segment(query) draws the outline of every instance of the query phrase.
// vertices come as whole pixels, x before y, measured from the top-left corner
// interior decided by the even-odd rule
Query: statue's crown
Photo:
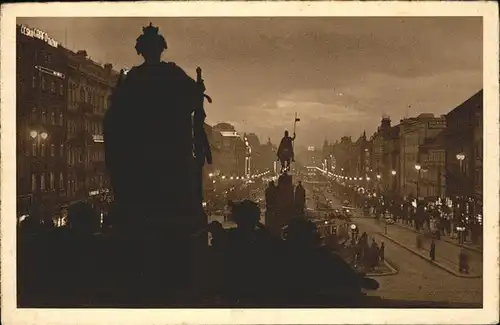
[[[147,27],[143,27],[143,33],[145,36],[149,36],[158,35],[159,28],[158,27],[154,27],[151,22],[150,23]]]

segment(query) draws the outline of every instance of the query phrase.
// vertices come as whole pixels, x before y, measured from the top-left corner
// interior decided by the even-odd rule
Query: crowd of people
[[[390,193],[386,195],[377,191],[362,190],[358,187],[341,186],[340,191],[356,206],[360,208],[365,216],[373,216],[378,220],[384,219],[389,222],[398,222],[413,228],[418,231],[425,231],[437,239],[446,236],[456,240],[461,244],[467,241],[477,244],[481,244],[482,232],[482,217],[480,208],[468,208],[473,205],[467,200],[463,199],[458,203],[451,206],[443,200],[431,201],[433,200],[422,200],[418,202],[411,196],[404,199],[400,198],[396,198]]]
[[[369,241],[367,233],[363,231],[363,234],[358,238],[354,237],[351,239],[350,246],[352,253],[352,264],[356,266],[361,265],[361,267],[368,271],[372,271],[379,265],[384,262],[385,258],[385,245],[383,241],[379,245],[373,237],[370,246],[368,242]]]

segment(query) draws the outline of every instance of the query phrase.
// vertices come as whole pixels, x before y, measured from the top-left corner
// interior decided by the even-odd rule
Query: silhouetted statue
[[[302,216],[304,213],[306,197],[305,189],[302,185],[301,181],[299,181],[297,186],[295,190],[295,206],[296,214],[300,216]]]
[[[294,161],[294,157],[293,142],[297,136],[294,133],[293,137],[290,137],[288,131],[285,131],[284,136],[281,141],[279,147],[278,146],[277,156],[280,161],[281,165],[281,171],[282,173],[289,170],[290,168],[291,161]]]
[[[128,73],[122,72],[112,97],[112,102],[104,120],[105,156],[114,192],[114,197],[123,217],[135,221],[145,218],[175,225],[192,232],[207,224],[201,207],[200,168],[206,159],[211,162],[210,151],[207,147],[206,134],[202,131],[205,114],[203,107],[205,89],[201,77],[201,69],[197,69],[198,82],[189,77],[183,70],[174,63],[161,61],[162,52],[168,47],[164,37],[158,34],[158,29],[150,24],[137,39],[136,51],[144,57],[144,63],[131,69]]]

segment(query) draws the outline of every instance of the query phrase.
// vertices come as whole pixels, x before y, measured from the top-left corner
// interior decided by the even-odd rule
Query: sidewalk
[[[422,248],[418,250],[416,243],[417,233],[405,227],[402,227],[398,225],[388,225],[387,234],[384,233],[384,226],[382,222],[376,227],[380,228],[380,235],[383,236],[401,246],[441,268],[459,277],[481,277],[483,272],[482,265],[482,254],[475,252],[469,252],[469,274],[462,274],[458,272],[458,256],[461,249],[459,246],[443,241],[435,240],[436,250],[436,256],[435,261],[430,261],[429,252],[431,239],[423,236]],[[377,224],[374,220],[373,224]]]
[[[466,242],[463,244],[459,244],[456,239],[453,239],[447,236],[442,235],[440,239],[441,240],[460,247],[471,250],[476,252],[481,253],[483,252],[482,247],[481,245],[474,244],[471,242]],[[415,229],[414,227],[402,223],[396,222],[394,225],[405,228],[411,230],[416,233],[418,233]]]

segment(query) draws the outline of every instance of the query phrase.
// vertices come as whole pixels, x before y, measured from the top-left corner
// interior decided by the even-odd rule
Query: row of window
[[[107,109],[108,105],[107,99],[107,95],[101,91],[97,90],[98,89],[82,86],[80,86],[78,92],[78,87],[75,83],[70,83],[68,90],[68,98],[69,106],[76,106],[76,102],[85,103],[92,105],[95,113],[103,113]]]
[[[84,130],[89,133],[95,135],[104,133],[103,132],[103,128],[102,123],[85,120],[84,123]],[[80,123],[74,120],[68,120],[67,130],[68,130],[69,135],[73,135],[80,131]]]
[[[37,107],[33,107],[31,115],[31,122],[33,123],[37,123],[46,124],[50,122],[51,125],[56,125],[63,126],[64,122],[64,114],[61,112],[57,113],[56,111],[50,111],[48,112],[44,109],[40,109],[42,110],[38,111]]]
[[[31,173],[31,188],[33,193],[39,190],[43,191],[64,190],[64,177],[62,172],[59,173],[57,181],[55,178],[55,174],[56,173],[52,172],[38,174],[36,173]],[[67,180],[67,186],[69,193],[74,193],[83,188],[83,182],[77,182],[74,180]],[[97,177],[92,177],[92,183],[102,189],[104,183],[102,175]],[[56,189],[56,184],[58,185]]]
[[[29,150],[26,150],[26,156],[30,156],[35,157],[39,156],[42,157],[50,156],[51,157],[55,157],[56,155],[56,145],[54,144],[48,144],[42,143],[38,145],[37,143],[33,143],[32,145],[31,154]],[[58,153],[59,158],[64,156],[64,145],[60,143]]]
[[[67,161],[69,165],[73,165],[77,162],[82,163],[84,159],[84,155],[80,152],[75,151],[73,150],[69,150],[67,156]],[[104,151],[102,150],[94,150],[86,153],[86,162],[103,161],[104,161]]]
[[[64,93],[64,81],[56,77],[50,77],[40,72],[32,76],[32,88],[34,89],[38,87],[43,91],[49,91],[54,94],[57,94],[63,97]]]
[[[31,186],[33,193],[39,189],[43,191],[48,190],[55,190],[55,176],[54,172],[44,173],[39,174],[31,173]],[[58,190],[64,190],[64,182],[63,173],[60,171],[58,181]]]

